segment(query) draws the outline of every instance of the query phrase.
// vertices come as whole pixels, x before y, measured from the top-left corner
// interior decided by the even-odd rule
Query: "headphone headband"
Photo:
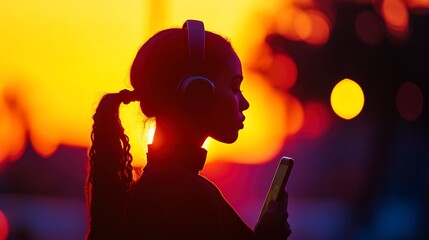
[[[183,25],[183,29],[187,30],[188,37],[188,41],[189,63],[190,67],[189,74],[192,75],[200,75],[202,71],[203,61],[204,63],[205,41],[205,32],[204,25],[202,21],[194,20],[187,20]]]
[[[184,79],[180,81],[177,87],[182,106],[188,111],[193,114],[200,114],[206,112],[211,106],[214,99],[215,87],[214,83],[203,75],[203,69],[205,46],[205,31],[203,22],[196,20],[188,20],[183,24],[183,29],[187,31],[189,66],[188,74]]]

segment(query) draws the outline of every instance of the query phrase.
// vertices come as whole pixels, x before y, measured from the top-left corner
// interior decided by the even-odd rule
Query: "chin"
[[[237,132],[234,134],[219,136],[212,136],[212,138],[218,141],[223,143],[230,144],[235,143],[238,138],[238,132]]]

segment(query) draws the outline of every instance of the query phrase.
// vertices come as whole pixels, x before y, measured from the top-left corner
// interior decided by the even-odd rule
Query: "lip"
[[[238,125],[240,129],[243,129],[244,128],[244,124],[245,118],[244,116],[239,122]]]

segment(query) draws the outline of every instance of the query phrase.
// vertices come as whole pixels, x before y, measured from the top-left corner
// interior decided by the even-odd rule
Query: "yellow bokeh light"
[[[364,104],[364,94],[361,88],[357,83],[350,79],[347,78],[337,83],[332,91],[330,101],[331,101],[331,105],[335,113],[342,118],[347,120],[351,119],[355,117],[360,113],[363,108]]]

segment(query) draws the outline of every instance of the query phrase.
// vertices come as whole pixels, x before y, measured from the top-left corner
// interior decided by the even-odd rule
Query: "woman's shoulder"
[[[135,186],[134,190],[137,194],[142,195],[147,198],[153,196],[166,196],[178,198],[218,198],[221,194],[217,187],[210,181],[204,177],[190,172],[180,167],[173,166],[164,168],[160,170],[145,171]]]
[[[146,220],[151,221],[145,224],[152,226],[154,222],[160,221],[168,221],[173,220],[178,221],[192,225],[201,225],[201,229],[206,229],[206,225],[220,224],[223,214],[224,207],[221,194],[210,182],[198,175],[190,173],[180,169],[164,169],[158,172],[147,172],[143,174],[138,182],[135,186],[127,207],[126,215],[134,219],[138,219],[144,216]],[[145,221],[143,218],[138,221]],[[212,229],[212,226],[207,229]]]

